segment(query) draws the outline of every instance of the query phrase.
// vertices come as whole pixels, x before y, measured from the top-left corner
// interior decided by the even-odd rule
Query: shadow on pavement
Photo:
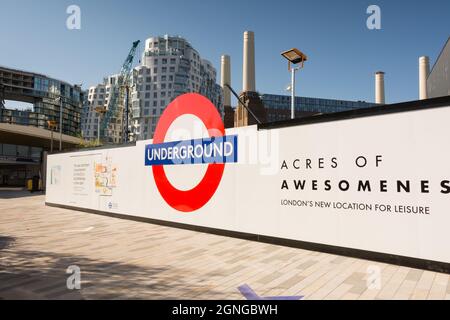
[[[5,236],[1,236],[0,234],[0,251],[8,247],[13,243],[15,239],[11,237]]]
[[[0,260],[0,299],[134,299],[182,299],[197,288],[185,282],[182,272],[176,272],[168,266],[147,268],[132,264],[89,259],[81,256],[63,256],[55,253],[47,252],[27,251],[0,249],[0,256],[8,257]],[[65,272],[69,266],[78,266],[81,271],[81,290],[68,290],[67,285],[67,279],[73,274]]]
[[[37,192],[32,192],[25,190],[21,189],[5,188],[0,188],[0,199],[9,199],[20,198],[37,196],[44,195],[45,193],[41,191]]]

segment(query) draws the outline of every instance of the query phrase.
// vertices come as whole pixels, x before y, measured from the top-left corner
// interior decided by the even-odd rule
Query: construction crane
[[[129,118],[128,106],[124,106],[125,97],[128,103],[128,95],[130,84],[132,65],[140,40],[133,42],[133,43],[128,55],[122,66],[116,82],[110,87],[110,97],[108,103],[105,107],[105,112],[99,129],[101,138],[105,143],[115,142],[113,134],[116,129],[120,126],[120,142],[124,141],[127,142],[129,133],[128,130],[128,116]],[[119,125],[117,119],[121,120]],[[125,116],[124,113],[124,108],[125,110]]]

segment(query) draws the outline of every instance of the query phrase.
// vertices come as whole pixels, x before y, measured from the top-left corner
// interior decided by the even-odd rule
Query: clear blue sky
[[[418,56],[429,55],[432,65],[450,34],[450,0],[404,1],[349,0],[341,1],[277,1],[229,0],[225,1],[203,0],[140,1],[92,0],[10,0],[0,0],[1,17],[0,22],[0,64],[41,73],[73,83],[83,83],[84,88],[102,81],[104,76],[118,72],[132,42],[137,39],[144,40],[151,36],[168,34],[184,36],[199,51],[201,56],[211,61],[220,71],[220,54],[231,54],[232,68],[232,86],[239,92],[242,86],[242,35],[245,30],[254,30],[256,45],[256,89],[262,93],[288,94],[284,89],[291,79],[285,62],[279,52],[296,46],[311,58],[297,77],[297,94],[303,96],[374,101],[374,71],[381,70],[386,72],[386,98],[388,103],[418,99]],[[366,8],[374,3],[381,7],[382,30],[368,30],[366,26]],[[66,8],[72,4],[80,5],[82,15],[81,30],[67,30],[66,25]]]

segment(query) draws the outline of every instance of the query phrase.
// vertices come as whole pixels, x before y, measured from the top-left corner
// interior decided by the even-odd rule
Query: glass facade
[[[12,186],[23,187],[26,185],[26,181],[34,176],[42,176],[41,166],[42,160],[43,148],[39,147],[34,147],[23,145],[0,143],[0,186]]]
[[[34,163],[38,164],[41,163],[41,159],[43,148],[26,146],[22,145],[8,144],[0,144],[0,161],[8,161],[19,162]]]
[[[296,114],[301,114],[332,113],[372,107],[376,105],[375,103],[369,103],[362,101],[352,101],[328,99],[304,97],[296,97],[295,102],[295,110]],[[260,96],[260,97],[267,110],[268,121],[270,122],[290,119],[291,101],[291,96],[264,94]]]
[[[73,86],[61,81],[40,75],[12,69],[0,68],[0,83],[3,83],[1,95],[3,100],[11,100],[29,102],[33,102],[33,110],[28,111],[0,108],[0,121],[13,124],[33,126],[48,129],[47,121],[52,120],[59,124],[60,120],[60,115],[61,101],[62,99],[62,132],[68,135],[77,136],[81,131],[81,113],[82,109],[83,93],[80,87],[75,85]]]

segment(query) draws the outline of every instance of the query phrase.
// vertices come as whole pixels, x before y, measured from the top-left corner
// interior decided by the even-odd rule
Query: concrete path
[[[449,275],[363,260],[304,250],[271,245],[107,217],[75,211],[44,206],[44,195],[19,191],[0,191],[0,299],[244,299],[237,287],[247,285],[259,296],[303,296],[307,299],[450,299]],[[66,271],[80,270],[81,290],[67,288],[77,283],[75,275]]]

